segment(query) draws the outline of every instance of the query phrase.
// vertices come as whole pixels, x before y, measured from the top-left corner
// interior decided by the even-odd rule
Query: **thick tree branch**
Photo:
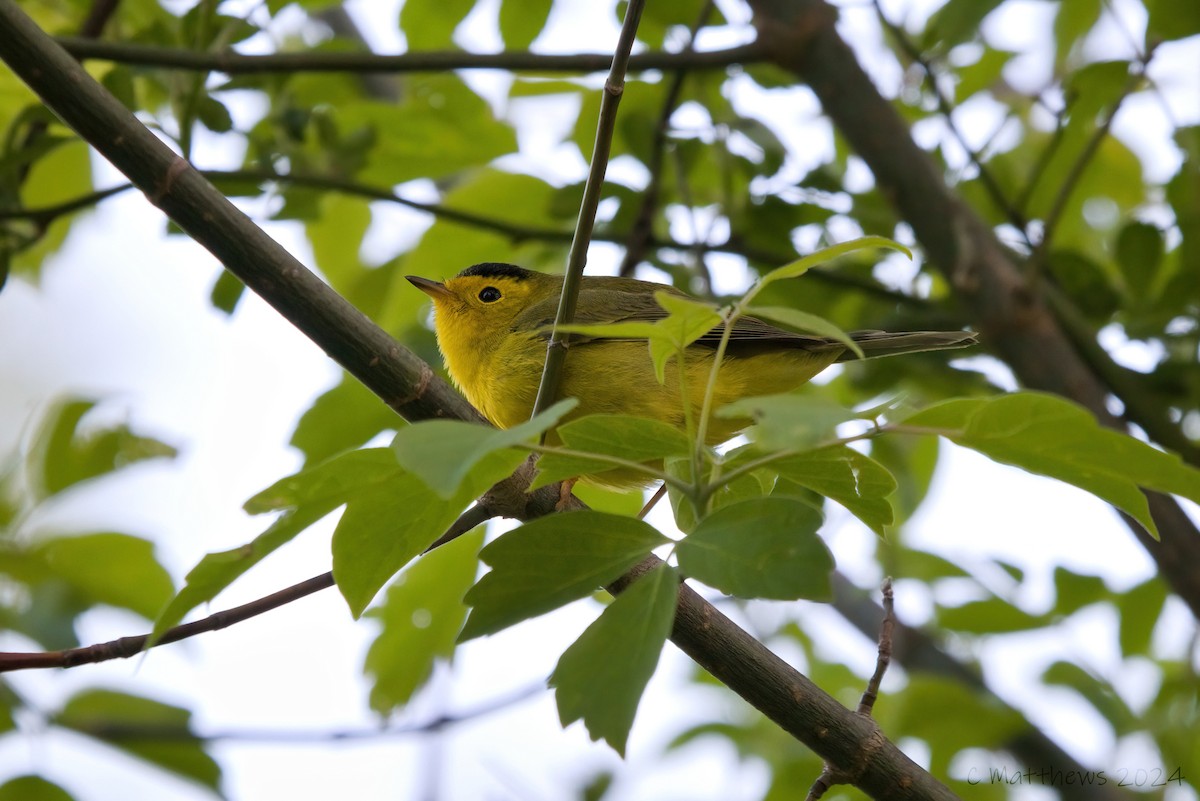
[[[137,184],[147,195],[233,272],[397,411],[411,420],[445,416],[477,421],[478,414],[434,375],[430,368],[375,326],[283,250],[141,124],[9,0],[0,0],[0,56],[51,108]],[[891,744],[871,722],[848,710],[689,589],[682,585],[672,639],[700,665],[826,759],[845,768],[857,765],[868,757],[856,784],[877,799],[951,799],[956,797]],[[617,592],[640,574],[636,569],[613,587]],[[641,567],[643,572],[659,560],[650,558]]]
[[[1106,400],[1110,392],[1077,352],[1052,312],[990,229],[946,183],[935,162],[915,144],[903,119],[879,93],[835,28],[837,12],[823,0],[750,0],[761,41],[776,64],[794,72],[811,87],[838,128],[871,169],[882,192],[892,201],[934,263],[945,275],[961,302],[972,311],[985,342],[1010,365],[1024,385],[1060,394],[1083,405],[1107,426],[1124,427],[1107,409]],[[1200,618],[1200,534],[1173,498],[1150,495],[1162,541],[1156,543],[1135,523],[1131,529],[1155,558],[1161,573],[1196,616]]]
[[[231,51],[209,52],[60,36],[57,40],[69,53],[82,60],[105,60],[123,64],[192,71],[218,72],[230,75],[265,73],[317,72],[384,73],[441,72],[456,70],[493,69],[515,72],[524,71],[586,73],[603,72],[610,68],[613,55],[600,53],[548,54],[520,51],[484,54],[461,51],[420,52],[391,55],[368,53],[307,52],[246,55]],[[673,53],[654,51],[632,55],[627,68],[631,71],[679,69],[719,69],[735,64],[753,63],[762,59],[762,50],[753,44],[720,50]]]

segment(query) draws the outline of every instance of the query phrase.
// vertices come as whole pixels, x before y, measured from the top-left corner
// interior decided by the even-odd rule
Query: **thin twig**
[[[883,617],[879,631],[876,667],[861,697],[855,713],[869,719],[878,696],[879,687],[892,658],[894,629],[896,624],[892,578],[886,577],[882,585]],[[855,777],[851,772],[838,767],[826,759],[820,774],[814,782],[805,801],[816,801],[835,785],[853,783]]]
[[[896,619],[894,609],[894,599],[893,586],[891,577],[886,577],[882,585],[882,601],[884,613],[879,632],[876,668],[860,700],[857,712],[869,717],[878,698],[879,688],[891,660],[893,647],[893,638]]]
[[[936,73],[931,63],[909,38],[903,30],[886,16],[878,0],[872,0],[880,22],[910,59],[921,67],[933,95],[950,131],[978,170],[981,183],[993,201],[1015,227],[1027,236],[1028,221],[1017,206],[1010,201],[984,162],[982,153],[973,149],[955,122],[953,116],[954,106],[938,85]]]
[[[548,690],[546,683],[541,681],[519,690],[484,702],[456,713],[447,713],[423,722],[407,725],[326,731],[305,731],[294,729],[235,729],[220,731],[203,732],[176,725],[135,724],[98,722],[91,725],[71,725],[73,730],[110,742],[183,742],[202,743],[225,742],[280,743],[286,744],[372,742],[382,739],[432,734],[463,723],[470,722],[512,707]]]
[[[1108,135],[1114,120],[1125,100],[1140,83],[1143,77],[1140,70],[1130,75],[1126,83],[1103,122],[1096,128],[1068,172],[1055,197],[1055,201],[1043,222],[1042,234],[1031,263],[1039,263],[1045,258],[1063,213],[1080,180]]]
[[[648,163],[649,180],[641,195],[641,203],[626,240],[625,254],[617,274],[631,277],[642,260],[652,235],[654,217],[658,209],[668,132],[671,118],[678,104],[684,82],[688,74],[688,69],[678,68],[672,75],[656,125]],[[682,52],[693,52],[697,33],[706,23],[713,9],[713,0],[706,0],[699,15],[690,30],[688,40]]]
[[[313,52],[246,55],[231,51],[211,52],[58,36],[57,42],[79,60],[99,59],[116,63],[190,71],[219,72],[228,75],[307,72],[402,73],[487,69],[549,73],[594,73],[611,69],[612,55],[599,53],[549,54],[520,51],[492,53],[472,53],[460,51],[419,52],[390,55],[356,52]],[[756,43],[719,50],[680,53],[655,51],[632,55],[627,63],[630,71],[689,69],[720,69],[736,64],[752,63],[762,60],[765,51]]]
[[[217,184],[226,181],[243,181],[274,182],[339,192],[348,195],[395,203],[449,221],[501,234],[515,241],[571,242],[572,233],[562,229],[523,224],[457,209],[441,204],[413,200],[388,189],[330,176],[298,174],[282,174],[260,169],[199,170],[200,174]],[[887,288],[869,279],[833,270],[815,268],[806,273],[806,279],[860,292],[887,302],[910,308],[929,309],[933,305],[930,301]],[[683,242],[651,236],[648,243],[651,247],[694,254],[723,253],[742,257],[763,265],[779,265],[793,259],[795,254],[775,253],[747,246],[731,239],[720,243]],[[61,216],[82,210],[106,199],[134,188],[133,184],[122,184],[52,205],[27,209],[0,210],[0,221],[10,219],[30,219],[40,226],[46,226]],[[626,243],[626,237],[613,233],[593,233],[591,240],[619,244]]]
[[[558,333],[559,328],[573,320],[591,238],[609,159],[618,106],[624,91],[625,76],[630,60],[630,54],[644,5],[644,0],[629,0],[616,50],[612,58],[609,75],[605,82],[598,118],[596,135],[591,162],[569,255],[554,325],[547,346],[547,356],[532,413],[535,417],[556,400],[567,349],[567,339]]]
[[[219,630],[259,615],[334,585],[332,573],[327,572],[256,600],[168,630],[154,644],[159,645],[178,641],[203,633]],[[79,648],[35,653],[0,652],[0,672],[39,668],[68,668],[137,655],[145,650],[150,634],[127,637]]]
[[[0,652],[0,673],[18,670],[41,668],[67,668],[134,656],[150,648],[218,630],[262,614],[334,585],[333,572],[327,572],[237,607],[215,613],[203,619],[171,628],[153,643],[149,643],[150,635],[127,636],[116,640],[73,649],[42,652]],[[442,536],[426,549],[427,553],[459,537],[497,515],[489,503],[479,503],[465,510]]]
[[[80,28],[80,37],[89,40],[93,40],[100,36],[108,21],[117,10],[120,0],[94,0],[89,9],[88,14]]]

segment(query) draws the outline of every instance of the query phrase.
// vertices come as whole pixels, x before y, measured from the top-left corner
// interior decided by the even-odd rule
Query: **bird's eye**
[[[495,287],[489,286],[484,288],[480,291],[478,296],[481,301],[485,303],[491,303],[499,300],[502,296],[500,290]]]

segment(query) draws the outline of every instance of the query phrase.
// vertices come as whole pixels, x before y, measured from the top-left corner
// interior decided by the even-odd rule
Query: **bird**
[[[556,315],[564,276],[533,271],[508,263],[491,262],[472,265],[445,282],[411,275],[406,279],[432,299],[435,335],[450,378],[466,397],[492,424],[505,429],[529,420],[540,384],[551,328]],[[668,362],[663,383],[657,379],[646,340],[571,334],[558,396],[578,398],[579,403],[563,421],[593,414],[620,414],[651,418],[686,431],[678,359]],[[735,321],[717,380],[713,409],[745,397],[783,393],[795,390],[833,363],[859,357],[838,339],[788,331],[749,315]],[[575,324],[655,322],[668,316],[656,300],[656,291],[689,298],[682,290],[666,285],[625,277],[583,276],[574,317]],[[963,331],[925,331],[902,333],[861,331],[850,334],[867,358],[913,352],[965,347],[975,342],[975,334]],[[699,412],[724,325],[719,323],[685,350],[685,380],[692,412]],[[712,417],[706,434],[707,444],[717,445],[730,439],[753,422],[746,418]],[[607,473],[601,485],[629,487],[647,483],[645,476]],[[552,430],[546,444],[556,444]]]

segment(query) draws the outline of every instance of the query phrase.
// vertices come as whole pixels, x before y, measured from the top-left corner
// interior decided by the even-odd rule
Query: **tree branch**
[[[573,234],[563,229],[523,224],[457,209],[441,204],[412,200],[391,190],[332,176],[297,174],[282,174],[260,169],[200,170],[200,174],[214,183],[247,181],[274,182],[333,191],[354,196],[394,203],[429,214],[439,219],[498,233],[518,242],[529,240],[566,243],[571,241]],[[935,305],[926,299],[893,290],[868,279],[817,266],[806,273],[806,280],[812,280],[860,292],[900,307],[929,310]],[[648,243],[651,247],[685,252],[722,253],[743,257],[763,265],[772,266],[783,264],[795,258],[795,253],[776,253],[746,246],[733,240],[712,244],[683,242],[651,236]],[[53,205],[28,209],[0,210],[0,221],[11,219],[28,219],[43,227],[61,216],[79,211],[115,195],[135,188],[133,184],[122,184]],[[592,240],[625,245],[627,236],[617,233],[592,233]]]
[[[688,73],[687,69],[681,68],[673,71],[655,128],[653,141],[649,150],[650,158],[646,166],[650,177],[641,195],[640,206],[625,242],[625,253],[617,275],[632,276],[637,266],[642,260],[652,237],[653,219],[658,210],[665,151],[670,120],[678,104],[684,82]],[[713,7],[713,0],[706,0],[698,17],[689,32],[689,38],[682,52],[693,52],[696,35],[711,14]]]
[[[1011,367],[1024,385],[1059,394],[1085,406],[1106,426],[1123,428],[1105,405],[1110,391],[1077,352],[1049,307],[1031,285],[992,231],[947,185],[935,162],[915,144],[903,119],[879,93],[835,28],[837,12],[823,0],[749,0],[761,41],[776,64],[793,72],[809,84],[838,128],[871,169],[882,192],[894,204],[961,301],[974,315],[984,339]],[[1172,497],[1149,494],[1162,540],[1157,544],[1135,523],[1131,529],[1155,558],[1162,575],[1198,618],[1200,614],[1200,534]]]
[[[334,585],[332,573],[327,572],[264,597],[231,609],[216,613],[205,618],[171,628],[155,641],[155,646],[182,640],[203,633],[219,630],[272,610]],[[131,657],[145,651],[150,634],[125,637],[111,641],[73,649],[34,653],[0,652],[0,673],[26,669],[69,668],[111,660]]]
[[[938,85],[936,72],[930,62],[908,37],[904,31],[886,16],[878,0],[872,0],[878,19],[907,57],[920,66],[947,126],[978,171],[982,185],[997,207],[1028,240],[1028,220],[1018,207],[1009,200],[983,160],[981,152],[974,150],[953,119],[954,106]]]
[[[1094,131],[1068,172],[1043,223],[1041,239],[1032,261],[1037,264],[1047,255],[1059,222],[1072,195],[1081,178],[1107,136],[1123,102],[1142,80],[1140,72],[1131,75],[1104,120]]]
[[[555,318],[547,345],[547,355],[531,415],[536,416],[553,404],[557,398],[567,351],[567,338],[560,336],[559,328],[573,321],[609,159],[619,104],[623,94],[630,55],[644,6],[644,0],[631,0],[627,5],[618,43],[603,90],[598,117],[596,135],[580,208],[572,240]]]
[[[882,596],[883,600],[882,619],[878,633],[876,666],[861,697],[856,713],[869,719],[878,698],[879,690],[884,675],[892,660],[894,635],[896,620],[894,609],[894,598],[892,578],[886,577],[882,586]],[[810,789],[806,801],[816,801],[835,785],[852,783],[853,777],[843,772],[840,767],[825,761],[821,772]]]
[[[210,52],[59,36],[57,42],[79,60],[103,60],[124,64],[190,71],[217,72],[229,75],[304,72],[394,73],[439,72],[458,70],[492,69],[516,72],[520,71],[585,73],[602,72],[611,68],[612,55],[599,53],[549,54],[520,51],[493,53],[473,53],[462,51],[415,52],[394,55],[354,52],[317,52],[246,55],[232,51]],[[716,69],[762,60],[762,50],[751,44],[720,50],[676,53],[657,51],[631,55],[628,67],[630,71],[681,69]]]

